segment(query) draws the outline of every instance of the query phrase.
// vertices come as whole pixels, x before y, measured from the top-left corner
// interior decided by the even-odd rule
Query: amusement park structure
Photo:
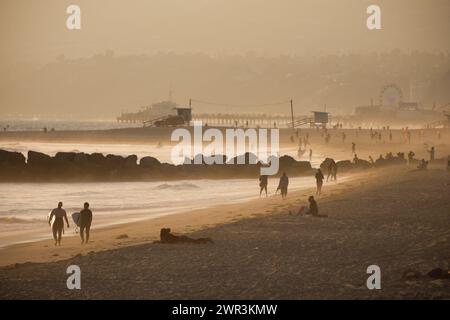
[[[444,114],[442,112],[448,105],[438,108],[424,109],[420,102],[412,101],[405,101],[402,89],[397,85],[392,83],[384,86],[380,91],[378,98],[378,104],[374,104],[373,98],[371,100],[371,104],[367,106],[360,106],[355,108],[354,116],[354,120],[364,122],[397,123],[416,123],[424,125],[428,123],[440,123],[445,120]]]

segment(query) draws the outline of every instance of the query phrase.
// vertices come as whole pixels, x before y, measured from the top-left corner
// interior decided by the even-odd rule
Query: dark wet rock
[[[50,156],[43,153],[33,151],[29,151],[27,155],[27,164],[33,166],[51,166],[52,164],[52,159]]]
[[[242,165],[253,165],[257,164],[258,160],[256,155],[252,153],[248,152],[246,153],[232,158],[227,161],[227,164]]]
[[[75,152],[58,152],[54,157],[54,159],[58,162],[63,163],[72,162],[75,160],[76,154]]]
[[[358,159],[354,164],[353,168],[363,169],[367,169],[372,167],[372,165],[369,161],[361,159]]]
[[[326,158],[320,165],[321,170],[325,172],[327,171],[330,166],[334,161],[334,159],[330,158]]]
[[[284,168],[295,167],[295,166],[297,163],[297,162],[293,157],[286,155],[283,156],[279,158],[279,162],[280,168]]]
[[[79,165],[87,165],[89,162],[89,155],[88,155],[84,153],[76,153],[74,158],[74,162]]]
[[[132,168],[137,166],[137,159],[138,159],[136,155],[131,155],[127,157],[126,157],[124,161],[124,166],[127,168]]]
[[[343,161],[339,161],[336,163],[339,171],[344,171],[349,170],[353,168],[353,163],[349,160],[341,160]]]
[[[18,152],[11,152],[3,150],[0,149],[0,165],[15,166],[24,166],[25,164],[25,158],[23,154]]]
[[[106,164],[109,166],[117,168],[121,168],[123,167],[125,163],[125,159],[121,156],[109,154],[106,157]]]
[[[142,167],[147,168],[151,168],[159,166],[161,164],[159,160],[153,157],[148,156],[140,159],[139,165]]]
[[[375,161],[375,166],[379,167],[383,166],[400,165],[404,165],[408,162],[405,159],[397,157],[392,157],[392,158],[385,159],[387,158],[380,158]]]

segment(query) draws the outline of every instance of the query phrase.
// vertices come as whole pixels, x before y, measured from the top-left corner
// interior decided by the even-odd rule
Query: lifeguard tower
[[[315,127],[321,127],[325,128],[329,122],[330,118],[330,114],[327,112],[316,111],[312,111],[313,115],[312,117],[306,117],[301,119],[295,120],[295,121],[288,124],[288,125],[294,127],[292,128],[304,126]]]

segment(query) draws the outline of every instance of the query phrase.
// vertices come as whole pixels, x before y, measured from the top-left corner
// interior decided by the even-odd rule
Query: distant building
[[[163,101],[155,103],[150,106],[143,107],[143,110],[133,113],[123,113],[116,119],[120,122],[142,122],[151,121],[162,117],[171,116],[177,115],[177,104],[171,101]]]

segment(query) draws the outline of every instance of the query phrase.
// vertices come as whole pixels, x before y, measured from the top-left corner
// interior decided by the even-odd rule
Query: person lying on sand
[[[317,202],[315,200],[313,196],[310,196],[308,199],[309,204],[309,208],[304,206],[301,207],[298,213],[298,214],[302,216],[305,215],[310,215],[314,217],[329,217],[326,215],[321,215],[319,214]]]
[[[53,237],[55,241],[55,246],[57,245],[61,245],[61,240],[64,227],[64,223],[63,219],[65,219],[67,226],[67,228],[69,228],[69,224],[66,212],[63,208],[62,210],[63,203],[59,201],[58,206],[58,207],[52,210],[48,220],[49,226],[51,226],[52,227]],[[52,223],[52,219],[54,218],[53,225]]]
[[[195,239],[185,236],[177,236],[171,233],[171,229],[169,228],[162,228],[160,232],[160,240],[158,241],[154,241],[154,243],[171,244],[182,243],[203,244],[209,243],[213,243],[212,239],[208,238],[201,238]]]

